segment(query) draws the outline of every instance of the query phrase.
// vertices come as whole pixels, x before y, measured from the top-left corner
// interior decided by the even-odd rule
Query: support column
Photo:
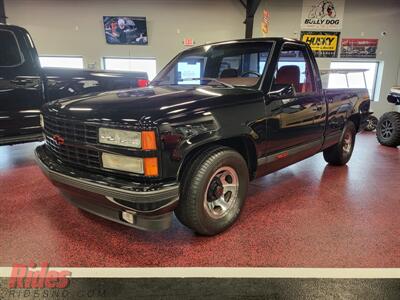
[[[254,15],[261,1],[262,0],[248,0],[245,4],[244,0],[240,0],[240,1],[245,8],[246,10],[246,18],[244,22],[246,26],[245,31],[245,38],[252,38],[253,34]]]
[[[6,20],[7,18],[5,13],[5,9],[4,0],[0,0],[0,23],[2,23],[6,24]]]

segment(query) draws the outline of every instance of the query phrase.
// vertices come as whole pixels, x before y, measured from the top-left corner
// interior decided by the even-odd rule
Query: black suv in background
[[[0,145],[13,144],[41,140],[42,134],[39,119],[40,109],[42,105],[50,101],[75,95],[80,95],[135,87],[146,86],[148,78],[146,72],[116,72],[74,69],[50,68],[42,68],[32,38],[26,30],[20,27],[0,24]]]

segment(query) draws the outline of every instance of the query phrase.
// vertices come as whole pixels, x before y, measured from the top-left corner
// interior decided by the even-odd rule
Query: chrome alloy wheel
[[[211,177],[208,183],[204,197],[204,207],[206,211],[209,216],[215,219],[219,219],[225,216],[229,212],[231,211],[237,201],[238,197],[239,185],[239,181],[237,172],[231,167],[224,166],[219,168]]]
[[[381,128],[381,134],[384,139],[387,139],[391,137],[393,133],[394,130],[392,122],[388,121],[390,120],[386,120],[382,123]]]
[[[352,134],[350,132],[346,132],[343,141],[343,151],[346,153],[350,153],[352,148]]]

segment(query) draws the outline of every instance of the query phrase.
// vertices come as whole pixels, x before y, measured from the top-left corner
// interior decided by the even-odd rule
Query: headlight
[[[44,119],[42,114],[40,114],[40,125],[43,130],[44,128]]]
[[[102,160],[103,166],[104,168],[134,173],[143,174],[144,172],[144,168],[143,159],[141,158],[118,155],[106,153],[102,153]]]
[[[115,145],[128,147],[141,148],[141,133],[139,132],[113,129],[109,128],[99,128],[99,142],[105,144]]]

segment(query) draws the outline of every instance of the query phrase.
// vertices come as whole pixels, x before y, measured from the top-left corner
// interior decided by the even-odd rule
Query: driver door
[[[317,152],[322,145],[323,139],[324,126],[320,122],[316,122],[326,111],[322,94],[317,89],[314,79],[316,75],[307,51],[306,47],[300,44],[292,43],[285,43],[282,47],[273,80],[271,88],[266,98],[266,137],[267,156],[269,162],[274,162],[283,161],[277,164],[283,165],[292,163]]]

